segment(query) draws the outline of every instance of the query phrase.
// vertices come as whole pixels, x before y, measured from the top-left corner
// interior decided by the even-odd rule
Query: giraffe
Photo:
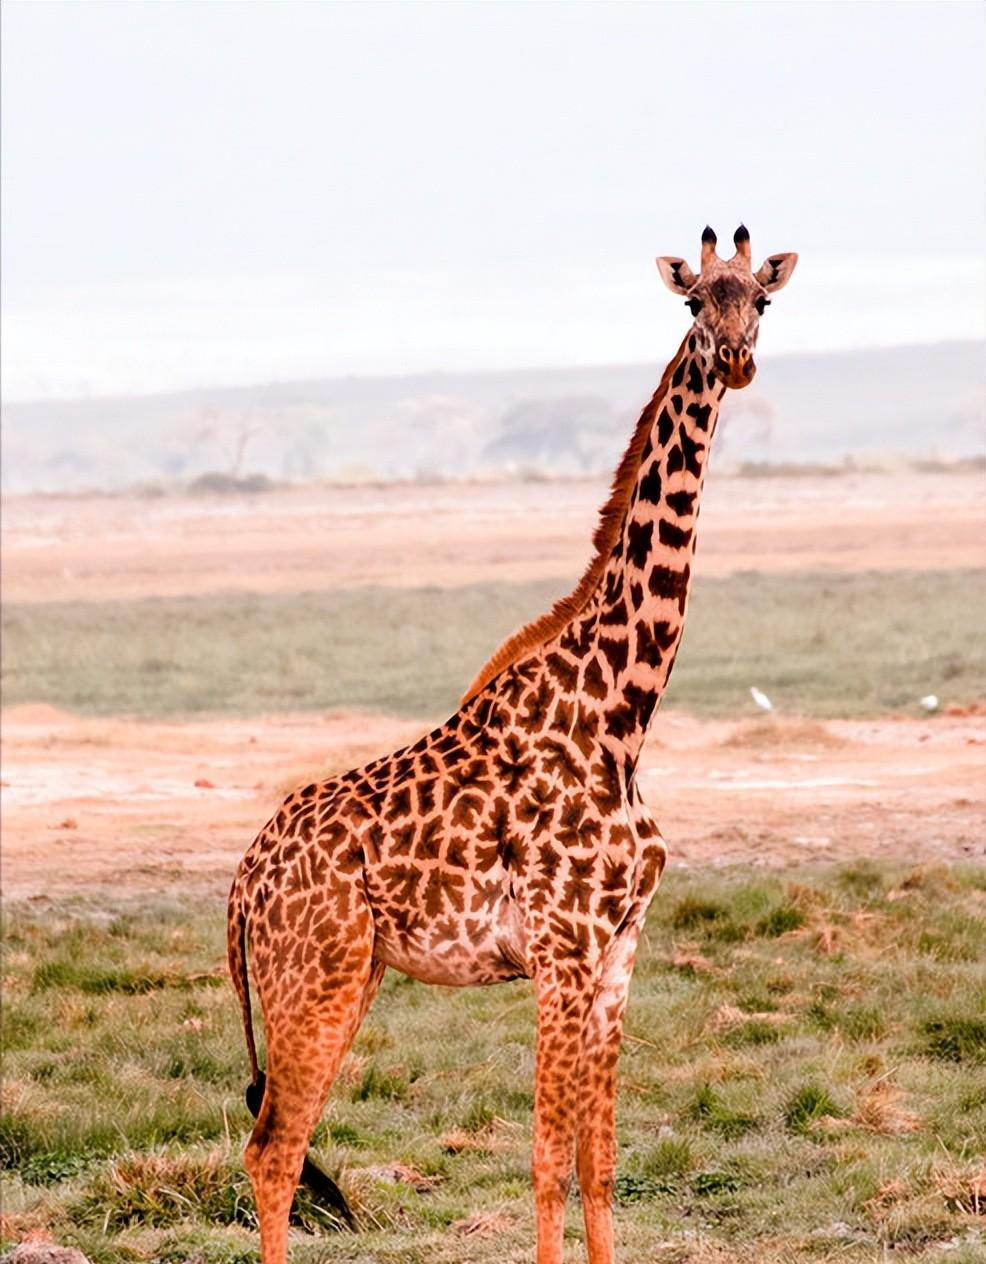
[[[506,641],[474,680],[455,715],[411,746],[290,794],[247,850],[231,887],[228,924],[229,966],[242,1011],[258,1117],[244,1153],[258,1208],[263,1264],[286,1264],[289,1211],[310,1138],[333,1080],[388,966],[429,984],[471,985],[530,978],[537,1009],[532,1173],[537,1227],[536,1264],[561,1264],[564,1206],[575,1169],[581,1196],[589,1264],[612,1264],[616,1069],[630,978],[642,925],[666,861],[665,845],[636,785],[638,757],[676,655],[686,610],[700,494],[721,398],[752,381],[759,321],[772,293],[788,283],[797,254],[775,254],[753,273],[748,231],[740,225],[729,260],[718,257],[713,230],[703,231],[699,275],[679,256],[656,261],[665,285],[685,299],[694,321],[635,427],[596,527],[593,558],[573,593]],[[245,954],[247,942],[268,1041],[266,1078],[258,1067]]]

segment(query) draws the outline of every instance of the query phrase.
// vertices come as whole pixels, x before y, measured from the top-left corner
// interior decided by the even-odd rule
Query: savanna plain
[[[677,1264],[910,1261],[965,1264],[986,1259],[986,727],[982,470],[936,468],[736,478],[710,473],[684,646],[642,762],[641,785],[672,853],[638,956],[620,1067],[616,1228],[619,1259]],[[383,754],[442,720],[500,638],[575,584],[604,484],[585,482],[283,489],[254,495],[9,498],[4,506],[4,596],[2,1245],[38,1239],[80,1247],[94,1263],[243,1264],[257,1259],[254,1206],[240,1157],[250,1124],[242,1096],[248,1064],[224,960],[224,896],[239,856],[288,789]],[[291,1247],[298,1264],[519,1264],[532,1258],[534,1229],[529,1173],[535,1011],[528,983],[459,991],[425,986],[388,973],[314,1134],[315,1153],[347,1193],[360,1227],[351,1233],[299,1194]],[[565,1260],[582,1260],[580,1207],[571,1195]]]

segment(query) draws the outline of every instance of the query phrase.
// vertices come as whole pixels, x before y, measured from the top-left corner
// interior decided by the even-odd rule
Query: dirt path
[[[120,599],[227,591],[290,592],[373,584],[452,586],[479,581],[507,582],[581,575],[605,483],[594,481],[557,483],[288,489],[263,495],[213,498],[15,497],[5,500],[3,518],[3,595],[8,602]],[[981,473],[849,474],[837,477],[745,479],[711,478],[703,503],[697,573],[718,576],[741,570],[930,569],[982,566],[984,533],[984,486]]]
[[[106,889],[136,894],[192,888],[222,896],[239,857],[286,790],[305,780],[356,765],[418,736],[422,725],[378,716],[308,714],[182,723],[87,719],[34,705],[12,709],[4,717],[2,873],[6,898],[57,897]],[[674,865],[703,865],[750,861],[769,864],[860,856],[895,857],[914,864],[963,858],[986,861],[986,725],[982,716],[817,724],[792,720],[702,721],[672,712],[658,717],[641,769],[642,788],[669,841]]]

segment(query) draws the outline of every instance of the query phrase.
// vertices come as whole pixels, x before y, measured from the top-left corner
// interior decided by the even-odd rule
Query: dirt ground
[[[449,585],[579,574],[587,558],[589,533],[604,490],[599,482],[547,484],[297,490],[209,500],[27,497],[7,500],[3,516],[4,597],[9,602],[130,598],[227,590],[294,591],[368,583]],[[74,717],[43,705],[9,709],[3,714],[2,875],[5,896],[43,898],[106,887],[137,893],[191,886],[221,892],[239,856],[285,792],[299,782],[354,766],[417,737],[423,724],[377,716],[311,713],[178,723]],[[819,724],[769,717],[712,723],[662,712],[646,749],[641,785],[667,836],[674,864],[779,863],[866,855],[896,857],[914,864],[957,858],[986,860],[986,713]],[[981,474],[905,475],[712,480],[703,510],[697,571],[930,568],[981,566],[983,561],[984,486]]]
[[[228,591],[291,592],[376,584],[455,586],[480,581],[508,582],[579,575],[586,564],[597,509],[606,497],[605,483],[596,480],[550,483],[285,489],[257,496],[140,499],[124,497],[17,497],[6,500],[3,513],[3,589],[9,602],[121,599]],[[715,477],[713,471],[703,501],[696,572],[718,576],[741,570],[861,570],[977,567],[983,565],[985,484],[981,473],[858,473],[835,477],[747,479]]]
[[[3,887],[6,898],[56,897],[111,887],[120,894],[189,888],[222,894],[243,851],[287,790],[307,780],[358,764],[419,736],[420,723],[356,714],[304,714],[180,723],[78,718],[42,705],[11,709],[5,717]],[[790,720],[699,721],[680,713],[658,715],[642,764],[641,785],[671,847],[672,864],[692,866],[750,861],[769,865],[876,855],[917,864],[955,859],[986,860],[986,740],[982,716],[820,723]]]

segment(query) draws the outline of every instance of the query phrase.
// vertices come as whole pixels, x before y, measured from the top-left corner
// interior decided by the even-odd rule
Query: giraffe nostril
[[[745,364],[750,358],[750,350],[744,345],[739,350],[738,357],[741,364]]]
[[[729,364],[732,362],[733,354],[730,348],[725,344],[721,344],[719,348],[719,355],[724,363]]]

